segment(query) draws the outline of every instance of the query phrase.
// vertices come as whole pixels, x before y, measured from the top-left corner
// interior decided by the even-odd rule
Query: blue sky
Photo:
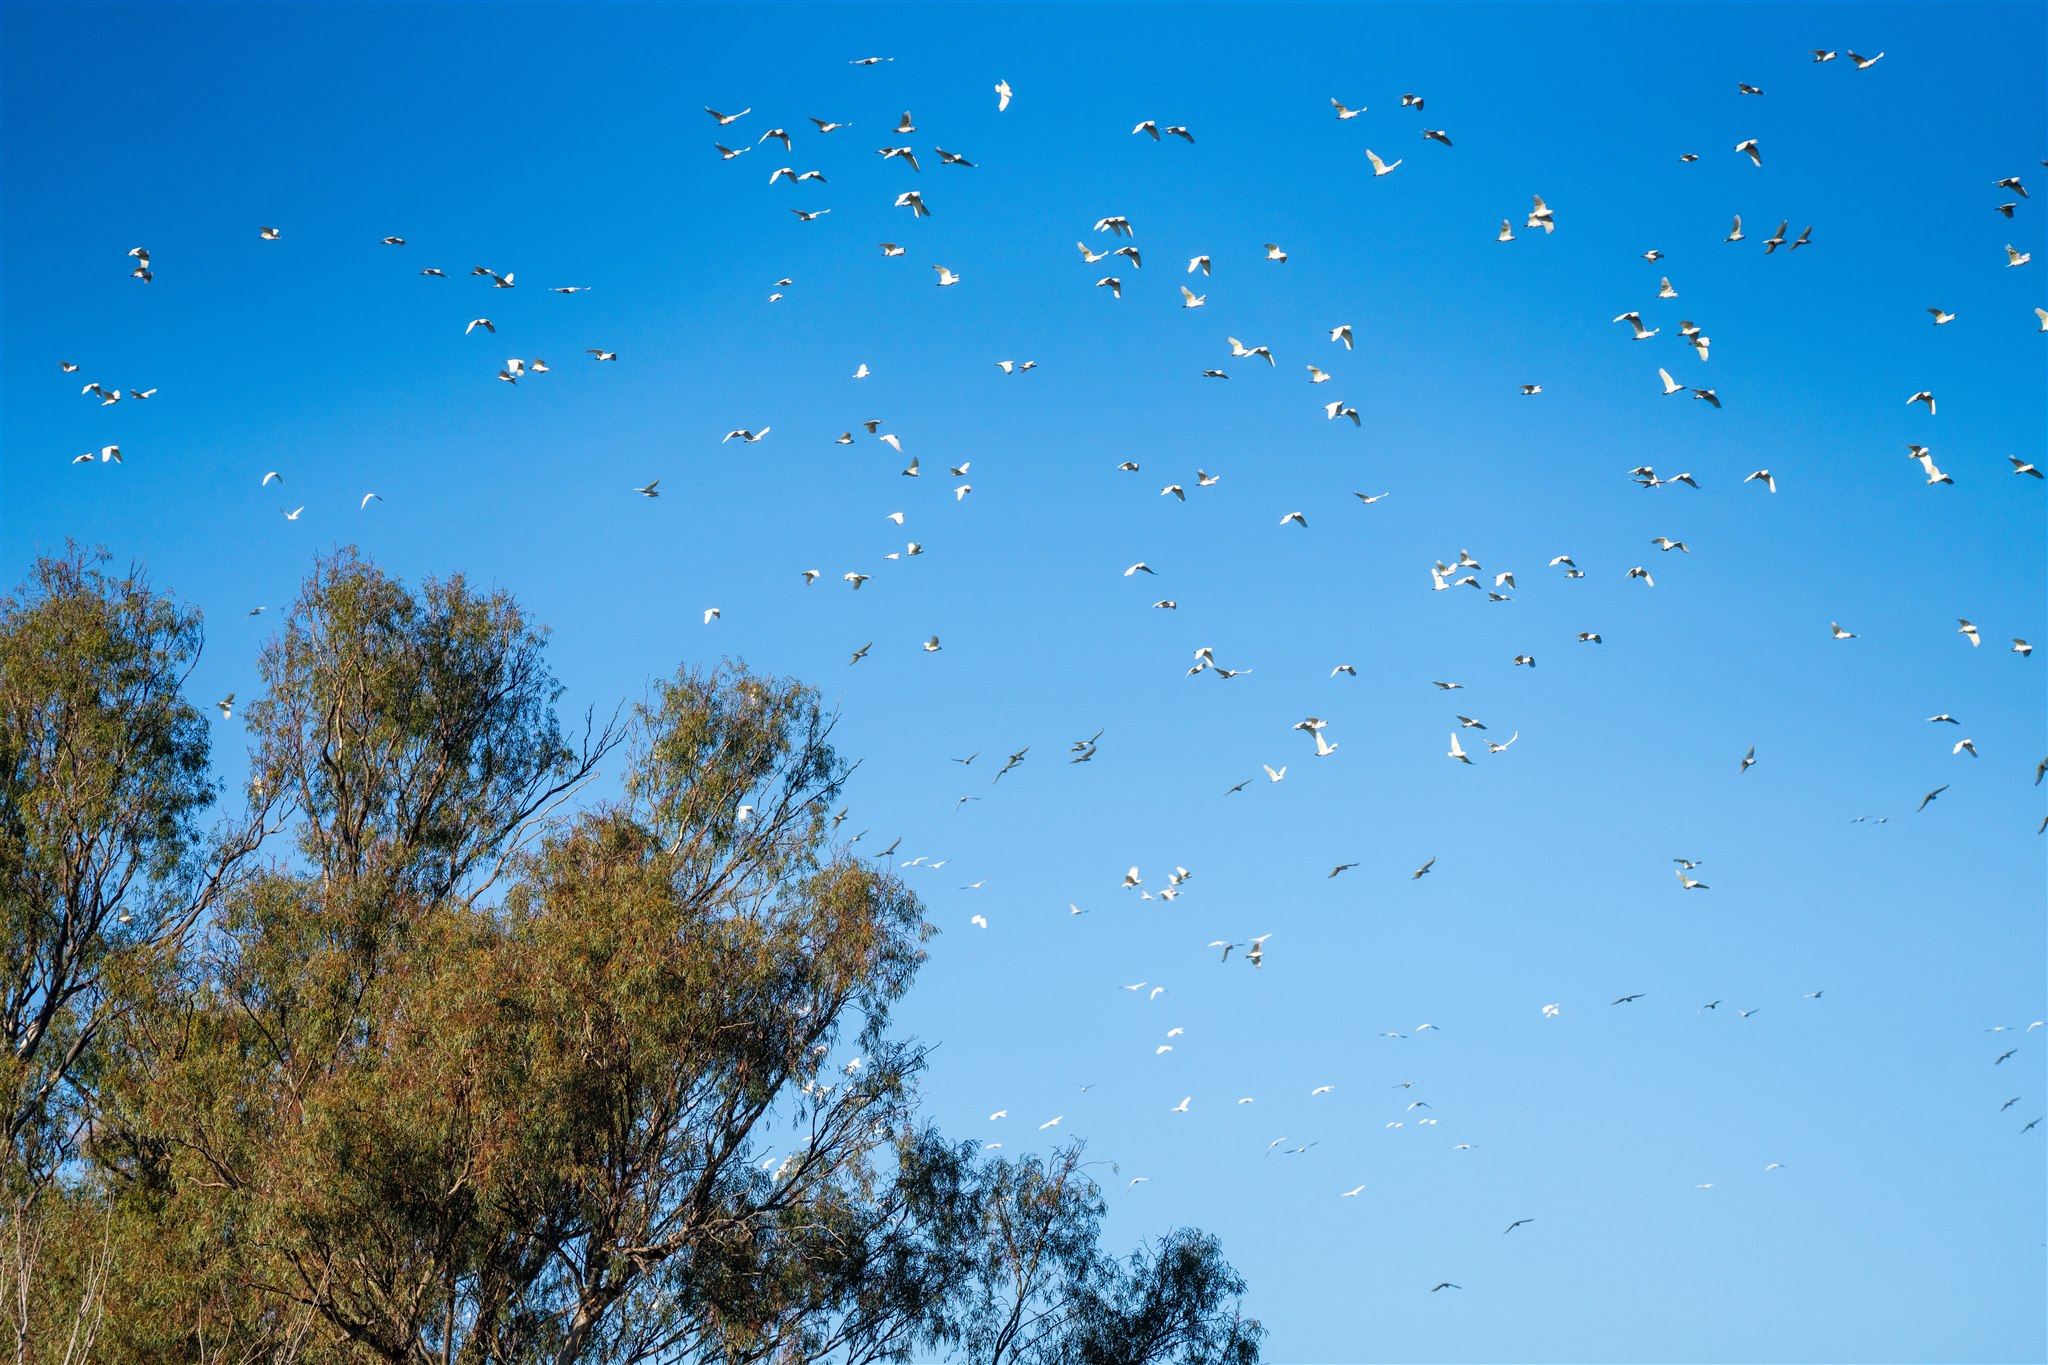
[[[67,537],[106,544],[209,613],[198,699],[255,691],[254,657],[317,552],[353,542],[407,577],[460,572],[510,589],[550,624],[569,706],[608,705],[682,662],[730,657],[814,682],[842,711],[855,829],[945,866],[907,870],[942,930],[903,1019],[936,1048],[926,1093],[948,1130],[1021,1149],[1080,1134],[1103,1161],[1115,1245],[1188,1223],[1219,1233],[1281,1360],[2040,1360],[2046,1352],[2043,1147],[2048,1090],[2043,888],[2043,661],[2009,653],[2014,636],[2048,647],[2042,482],[2011,475],[2008,456],[2048,466],[2041,7],[11,7],[3,12],[0,543],[10,579]],[[1517,581],[1508,603],[1429,582],[1461,549]],[[1110,214],[1128,216],[1145,265],[1078,258]],[[1515,745],[1462,766],[1444,753],[1459,712]],[[1119,888],[1132,864],[1155,892],[1177,865],[1194,874],[1171,904]],[[86,379],[159,393],[105,409],[77,393]],[[1202,945],[1271,933],[1259,970]],[[1929,488],[1905,445],[1924,443],[1955,484]],[[1130,135],[1139,119],[1188,125],[1195,144]],[[1313,714],[1340,751],[1322,760],[1292,723]],[[513,354],[552,367],[512,387],[493,376]],[[1226,335],[1272,347],[1278,365],[1230,359]],[[1659,366],[1724,403],[1661,396]],[[1184,676],[1199,646],[1244,677]],[[1688,318],[1714,338],[1703,364],[1677,334]],[[1554,235],[1523,228],[1534,194],[1554,210]],[[1763,253],[1780,218],[1813,245]],[[1069,765],[1066,744],[1102,729],[1094,761]],[[154,283],[127,278],[133,245],[151,249]],[[1701,484],[1639,488],[1637,465]],[[68,463],[117,441],[123,465]],[[784,164],[827,183],[766,184]]]

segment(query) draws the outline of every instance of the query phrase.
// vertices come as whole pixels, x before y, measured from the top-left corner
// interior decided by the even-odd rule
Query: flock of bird
[[[770,126],[751,136],[751,106],[729,113],[705,107],[716,128],[715,155],[728,163],[768,146],[775,157],[793,162],[768,169],[765,186],[776,193],[827,191],[865,121],[810,117],[810,129]],[[1654,321],[1658,306],[1682,297],[1670,276],[1662,274],[1644,302],[1617,313],[1612,324],[1628,327],[1627,341],[1672,347],[1676,331],[1677,357],[1652,366],[1656,382],[1643,378],[1647,397],[1684,395],[1715,410],[1740,399],[1705,381],[1713,342],[1703,324],[1686,318],[1672,326]],[[1234,366],[1281,368],[1283,358],[1314,396],[1335,379],[1332,370],[1354,346],[1354,327],[1330,318],[1325,335],[1314,343],[1320,349],[1289,353],[1289,346],[1261,338],[1217,337],[1215,363],[1200,370],[1201,380],[1230,381]],[[884,145],[866,152],[920,177],[927,162],[937,174],[929,201],[917,187],[895,194],[891,207],[902,210],[904,227],[946,210],[945,176],[988,173],[969,155],[933,145],[924,153],[912,140],[919,130],[911,112],[885,125]],[[1133,307],[1125,288],[1144,267],[1136,227],[1126,215],[1097,217],[1076,248],[1087,273],[1076,277],[1078,285],[1104,291],[1107,306]],[[1464,549],[1414,566],[1418,590],[1426,573],[1430,592],[1470,589],[1478,602],[1508,603],[1522,590],[1517,568],[1486,564]],[[829,440],[845,447],[865,442],[890,448],[893,459],[905,459],[900,477],[917,481],[944,469],[953,504],[972,496],[971,461],[944,462],[928,470],[905,444],[911,439],[879,418],[851,422]],[[1453,711],[1444,759],[1463,765],[1513,760],[1521,728]],[[926,553],[923,541],[913,538],[879,556],[880,562],[822,568],[792,562],[786,569],[793,586],[823,591],[818,585],[844,584],[844,591],[857,592]],[[1657,584],[1649,565],[1683,566],[1694,558],[1686,541],[1661,534],[1646,540],[1657,553],[1642,563],[1596,567],[1599,572],[1653,591]],[[426,287],[502,291],[524,288],[513,271],[478,265],[452,275],[438,265],[416,268]],[[1399,1086],[1401,1108],[1388,1111],[1385,1130],[1433,1135],[1447,1120],[1428,1099],[1410,1097],[1418,1082],[1406,1081]],[[1227,970],[1235,953],[1239,964],[1256,972],[1285,948],[1268,943],[1276,936],[1270,932],[1236,938],[1215,938],[1204,945]],[[1337,758],[1343,746],[1325,719],[1311,715],[1291,722],[1287,731],[1300,735],[1292,760],[1309,763]],[[1115,891],[1142,900],[1174,901],[1184,894],[1193,872],[1179,865],[1158,881],[1132,865]],[[1209,295],[1189,286],[1209,287],[1215,275],[1212,255],[1199,253],[1178,270],[1178,308],[1196,311],[1209,305]],[[1168,477],[1155,496],[1185,503],[1191,498],[1214,497],[1223,475],[1201,468]],[[540,356],[518,355],[480,369],[479,379],[490,376],[507,385],[531,384],[553,372]],[[1225,683],[1256,672],[1249,661],[1233,659],[1227,664],[1207,645],[1193,649],[1185,674],[1192,679],[1208,674]],[[1697,492],[1704,482],[1689,470],[1665,473],[1643,464],[1625,475],[1644,491],[1683,489]],[[1260,1096],[1189,1093],[1166,1109],[1163,1119],[1193,1119],[1210,1105],[1253,1106]],[[1201,146],[1197,133],[1187,126],[1145,117],[1127,135],[1166,145],[1174,141],[1190,148]],[[104,407],[153,399],[156,388],[128,388],[101,380],[85,383],[79,393]],[[1792,236],[1786,219],[1762,242],[1763,254],[1826,248],[1811,224]],[[1569,215],[1553,209],[1542,195],[1534,195],[1519,230],[1549,235],[1570,228]],[[1217,796],[1237,797],[1260,781],[1275,785],[1287,779],[1289,763],[1261,764],[1263,772],[1218,782]],[[1930,487],[1954,485],[1955,478],[1938,467],[1928,443],[1901,442]],[[1986,207],[2011,219],[2031,196],[2020,176],[2007,176],[1987,182],[2014,197]],[[1704,864],[1699,858],[1673,858],[1676,885],[1681,892],[1712,892],[1712,883],[1692,874]],[[776,430],[766,421],[726,430],[720,442],[751,446],[768,440]],[[1386,158],[1371,147],[1362,147],[1363,165],[1374,179],[1402,173],[1407,157]],[[936,289],[972,285],[973,273],[943,262],[931,262],[932,284]],[[1067,744],[1064,761],[1076,765],[1094,760],[1105,736],[1102,730]],[[631,365],[600,336],[592,336],[579,364]],[[128,252],[129,273],[144,286],[154,281],[157,267],[148,248],[139,246]],[[1285,270],[1290,255],[1280,242],[1266,242],[1252,255],[1259,269]],[[120,445],[107,443],[73,457],[80,465],[118,465],[124,461]],[[1326,419],[1362,425],[1358,408],[1343,398],[1316,402]],[[1543,567],[1565,581],[1584,579],[1587,573],[1570,553],[1559,553]],[[1723,155],[1741,158],[1760,171],[1765,164],[1765,151],[1756,138],[1741,139]],[[1005,358],[989,362],[1008,380],[1018,380],[1040,367],[1034,359]],[[1779,492],[1779,479],[1770,468],[1759,468],[1739,480],[1767,497]],[[1033,759],[1030,745],[1012,751],[992,775],[990,787]],[[1163,1057],[1186,1045],[1184,1027],[1176,1024],[1158,1036],[1153,1055]],[[464,336],[497,339],[500,328],[489,316],[473,316],[460,327]],[[1153,980],[1119,985],[1124,992],[1152,1003],[1169,993],[1166,986]],[[1283,1135],[1268,1144],[1265,1155],[1306,1156],[1317,1143],[1295,1143]],[[830,205],[789,206],[797,225],[816,224],[832,212]],[[1905,406],[1923,408],[1922,419],[1936,419],[1937,396],[1923,389],[1905,398]],[[1290,510],[1277,519],[1280,532],[1308,532],[1310,518],[1301,510]],[[909,535],[923,535],[911,511],[891,510],[882,518]],[[663,496],[660,477],[620,490],[620,494],[655,500]],[[924,874],[945,867],[947,860],[920,856],[898,863],[903,870]],[[901,648],[935,654],[944,648],[938,633],[903,641]],[[1415,125],[1420,139],[1447,149],[1457,146],[1449,131]],[[991,91],[996,114],[1007,111],[1017,96],[1007,82],[996,82]],[[1651,991],[1630,991],[1617,995],[1602,1008],[1633,1006],[1655,998]],[[1753,745],[1730,763],[1738,779],[1763,760]],[[1335,119],[1346,123],[1368,112],[1365,106],[1329,100]],[[409,249],[405,237],[387,234],[375,244],[400,261]],[[1122,578],[1159,580],[1159,572],[1141,558],[1123,570]],[[1971,620],[1958,620],[1957,631],[1972,649],[1982,646],[1984,634]],[[910,248],[892,240],[861,249],[879,251],[885,259],[907,258]],[[1502,217],[1493,239],[1504,245],[1518,241],[1514,216]],[[1381,1035],[1390,1040],[1410,1039],[1439,1030],[1426,1021],[1406,1031],[1388,1030]],[[1564,1001],[1530,1005],[1545,1021],[1561,1019],[1568,1006]],[[2043,471],[2016,457],[2009,457],[2013,476],[2039,481]],[[1976,740],[1964,734],[1954,742],[1951,756],[1977,758]],[[1429,679],[1445,702],[1465,686],[1455,679]],[[1940,306],[1928,306],[1934,328],[1956,323],[1957,313]],[[1420,117],[1427,101],[1421,94],[1403,93],[1399,107]],[[1399,490],[1354,493],[1360,507],[1374,507]],[[2025,638],[2000,632],[2020,662],[2033,650]],[[1310,1105],[1337,1090],[1335,1081],[1314,1086],[1300,1101]],[[859,665],[878,645],[873,639],[851,647],[849,665]],[[283,229],[264,225],[256,231],[260,243],[281,243],[287,239]],[[1870,70],[1885,54],[1866,58],[1848,51],[1846,63],[1858,71]],[[1335,660],[1328,678],[1357,678],[1358,669],[1346,660]],[[1410,881],[1429,876],[1439,860],[1432,854],[1407,873]],[[2006,269],[2027,267],[2032,256],[2006,246]],[[1598,647],[1604,643],[1600,630],[1578,631],[1573,644]],[[1827,629],[1836,642],[1856,641],[1857,633],[1832,620]],[[1946,783],[1922,795],[1914,811],[1923,812],[1950,787]],[[1115,466],[1114,475],[1129,478],[1142,474],[1139,461],[1125,460]],[[1534,1216],[1517,1216],[1508,1221],[1502,1235],[1533,1225],[1542,1226]],[[1517,386],[1520,396],[1543,397],[1544,386],[1533,377]],[[1748,241],[1738,215],[1723,241],[1731,245]],[[1332,1181],[1332,1198],[1357,1199],[1368,1189],[1367,1183],[1338,1191]],[[588,292],[586,285],[549,285],[547,291],[568,297]],[[771,304],[782,300],[795,281],[782,277],[767,298]],[[1170,591],[1150,604],[1152,609],[1175,612],[1179,606]],[[223,722],[233,717],[233,692],[214,704]],[[1359,868],[1358,862],[1338,862],[1330,866],[1326,877],[1335,878]],[[719,605],[702,606],[702,622],[708,627],[724,616]],[[285,472],[270,470],[262,473],[261,486],[286,485]],[[1441,1280],[1422,1287],[1429,1293],[1463,1289],[1460,1282]],[[1537,668],[1537,655],[1526,652],[1513,655],[1514,667]],[[1060,1112],[1037,1124],[1038,1131],[1056,1130],[1067,1116]],[[1735,93],[1744,98],[1764,98],[1764,90],[1742,82]],[[1752,1004],[1728,1011],[1746,1021],[1766,1006]],[[382,495],[366,489],[356,510],[365,513]],[[973,914],[967,922],[978,931],[992,929],[987,914]],[[1817,989],[1804,995],[1801,1005],[1819,1008],[1825,992]],[[1930,724],[1961,726],[1955,716],[1943,713],[1926,718]],[[893,861],[902,842],[899,838],[873,856]],[[1810,59],[1817,64],[1836,61],[1836,51],[1814,50]],[[278,507],[279,516],[296,522],[306,507]],[[1652,248],[1640,254],[1643,261],[1656,267],[1665,253]],[[1006,1106],[988,1114],[991,1126],[1009,1119],[1011,1111]],[[1696,1006],[1698,1012],[1720,1011],[1725,1002],[1719,998]],[[2023,1040],[2045,1027],[2038,1019],[2017,1032]],[[965,772],[982,756],[972,752],[955,760]],[[1448,1145],[1460,1153],[1478,1150],[1477,1143],[1459,1141]],[[2048,333],[2048,310],[2036,307],[2039,330]],[[1986,1064],[2004,1065],[2018,1049],[2007,1049]],[[853,64],[874,67],[891,58],[862,58]],[[958,798],[956,808],[984,797],[972,792]],[[2043,1120],[2036,1116],[2016,1131],[2033,1132]],[[455,303],[454,320],[478,309]],[[62,372],[76,376],[80,364],[63,360]],[[870,376],[864,363],[849,377],[857,382]],[[1690,381],[1674,377],[1673,365],[1698,377]],[[2036,786],[2048,772],[2048,758],[2035,771]],[[1130,1189],[1152,1180],[1140,1174],[1129,1180]],[[2005,1101],[2001,1114],[2022,1102],[2017,1095]],[[1678,160],[1696,162],[1700,155],[1686,150]],[[859,1070],[858,1057],[845,1068],[849,1076]],[[752,807],[740,807],[738,819],[750,818]],[[1781,1171],[1785,1164],[1773,1161],[1764,1171]],[[1069,914],[1085,913],[1078,904],[1069,904]],[[1715,1187],[1711,1180],[1695,1186],[1702,1191]],[[1890,816],[1856,818],[1883,823]],[[834,816],[835,832],[847,812]],[[978,891],[981,881],[960,889]]]

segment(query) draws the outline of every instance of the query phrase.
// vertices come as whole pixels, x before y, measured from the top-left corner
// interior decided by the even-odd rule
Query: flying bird
[[[1614,323],[1627,322],[1632,326],[1635,341],[1646,340],[1658,334],[1661,329],[1654,328],[1646,329],[1638,312],[1629,311],[1613,319]]]

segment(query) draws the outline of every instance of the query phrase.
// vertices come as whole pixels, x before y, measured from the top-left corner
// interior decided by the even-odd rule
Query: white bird
[[[2008,267],[2015,267],[2021,266],[2031,261],[2031,253],[2019,253],[2008,243],[2004,248],[2008,257]],[[2048,330],[2048,322],[2044,322],[2044,330]]]
[[[998,97],[998,112],[1006,111],[1013,96],[1013,91],[1007,81],[999,80],[993,88]]]
[[[1648,339],[1658,334],[1661,329],[1646,329],[1643,325],[1640,314],[1634,311],[1630,311],[1613,319],[1615,323],[1628,322],[1634,331],[1634,339],[1639,341]]]
[[[305,508],[302,504],[300,507],[287,511],[280,509],[286,520],[291,521],[296,521]]]
[[[1450,747],[1447,756],[1462,763],[1471,764],[1471,759],[1462,748],[1459,742],[1457,734],[1453,732],[1450,737]]]
[[[1831,622],[1830,628],[1833,638],[1841,640],[1858,638],[1853,632],[1849,632],[1840,627],[1838,623]]]
[[[703,623],[707,625],[716,619],[720,618],[722,614],[720,608],[712,607],[705,610],[703,614]]]
[[[1268,765],[1261,764],[1269,777],[1270,782],[1277,783],[1284,779],[1287,767],[1283,765],[1277,770]]]
[[[1734,150],[1748,155],[1754,165],[1760,167],[1761,163],[1760,149],[1756,139],[1747,139],[1735,145]]]
[[[1335,117],[1339,120],[1348,120],[1367,112],[1367,106],[1349,107],[1332,97],[1330,101],[1335,112]]]
[[[1169,1112],[1180,1113],[1184,1114],[1189,1112],[1189,1107],[1191,1103],[1191,1096],[1185,1096],[1181,1102],[1172,1108]]]
[[[1264,345],[1247,348],[1236,337],[1227,337],[1226,339],[1231,348],[1233,358],[1245,358],[1263,355],[1269,362],[1269,367],[1276,364],[1270,349]]]
[[[961,278],[947,267],[934,265],[932,268],[940,274],[936,284],[940,287],[947,287],[958,283]]]
[[[1743,482],[1760,481],[1766,486],[1768,492],[1775,493],[1776,489],[1774,477],[1769,469],[1757,470],[1744,478]]]
[[[1270,242],[1262,245],[1265,252],[1265,259],[1276,262],[1283,263],[1288,259],[1288,253],[1276,244]]]
[[[359,510],[366,509],[369,502],[374,500],[379,502],[384,500],[381,495],[374,492],[366,493],[359,504]]]
[[[706,106],[704,111],[714,118],[719,125],[723,126],[731,124],[747,114],[751,113],[751,106],[733,114],[727,115]]]
[[[1366,155],[1373,168],[1373,173],[1376,178],[1390,173],[1401,164],[1403,159],[1397,159],[1390,164],[1385,162],[1368,147]]]

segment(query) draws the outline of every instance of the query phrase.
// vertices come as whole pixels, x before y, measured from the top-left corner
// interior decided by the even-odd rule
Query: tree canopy
[[[508,596],[452,578],[409,587],[350,550],[320,560],[257,667],[264,690],[245,707],[249,777],[238,800],[222,801],[207,718],[182,693],[202,645],[202,618],[97,552],[47,557],[0,607],[0,921],[6,935],[6,1308],[22,1361],[861,1362],[925,1358],[1056,1364],[1255,1361],[1262,1329],[1237,1311],[1244,1286],[1211,1237],[1182,1228],[1120,1260],[1100,1247],[1101,1194],[1079,1143],[1012,1159],[946,1140],[919,1111],[923,1045],[891,1028],[934,930],[891,868],[834,841],[829,813],[850,774],[815,691],[732,664],[678,670],[633,707],[565,729],[543,629]]]

